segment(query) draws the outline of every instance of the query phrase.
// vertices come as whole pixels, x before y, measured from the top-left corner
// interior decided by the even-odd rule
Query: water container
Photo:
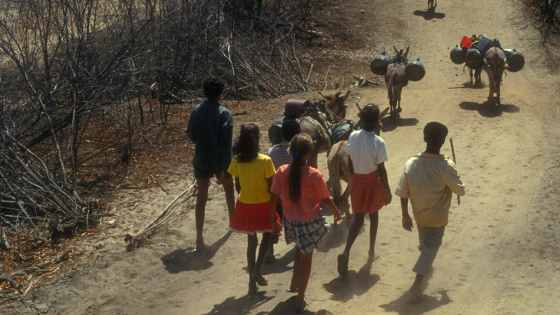
[[[483,58],[479,50],[475,48],[472,48],[467,50],[465,58],[465,62],[468,67],[473,68],[478,68],[482,66],[483,64]]]
[[[408,80],[413,81],[419,81],[425,76],[426,72],[424,65],[421,62],[419,58],[415,61],[407,64],[405,69]]]
[[[352,132],[353,128],[353,123],[350,121],[343,121],[339,123],[332,127],[331,131],[332,139],[332,143],[336,143],[342,140],[346,140],[350,133]]]
[[[383,53],[375,56],[374,57],[370,65],[370,68],[373,73],[379,75],[385,75],[387,68],[391,61],[391,59],[384,51]]]
[[[506,55],[508,66],[508,70],[512,72],[517,72],[523,69],[525,62],[525,60],[523,54],[518,51],[514,49],[504,49],[504,51]]]
[[[457,46],[450,51],[450,58],[453,63],[459,65],[464,63],[465,61],[466,49],[463,49]]]

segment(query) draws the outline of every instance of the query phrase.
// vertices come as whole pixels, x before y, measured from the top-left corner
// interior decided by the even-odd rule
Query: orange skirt
[[[234,231],[248,234],[263,233],[268,232],[279,233],[281,230],[281,221],[276,211],[272,208],[272,204],[270,203],[248,204],[238,201],[234,212],[230,219],[230,228]],[[271,217],[274,217],[274,222],[272,221]]]
[[[352,177],[351,204],[353,213],[374,213],[378,211],[387,204],[385,189],[381,179],[377,172],[373,172],[369,174],[354,174]]]

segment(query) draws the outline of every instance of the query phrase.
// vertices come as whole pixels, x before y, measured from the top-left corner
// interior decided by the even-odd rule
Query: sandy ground
[[[310,314],[460,314],[557,314],[560,307],[560,239],[558,142],[560,134],[557,120],[559,113],[557,76],[549,71],[540,47],[539,35],[520,14],[520,9],[507,0],[441,1],[437,11],[442,13],[431,19],[414,10],[424,10],[426,2],[409,0],[377,1],[351,0],[348,6],[340,9],[354,17],[356,31],[367,34],[364,47],[353,52],[357,58],[367,57],[373,50],[394,45],[411,47],[411,56],[421,57],[429,72],[422,82],[410,84],[404,92],[402,120],[398,127],[389,126],[384,134],[390,154],[389,170],[390,182],[395,184],[406,159],[423,149],[421,130],[428,121],[437,120],[447,124],[456,144],[459,169],[469,190],[460,207],[454,204],[443,246],[435,264],[435,272],[422,302],[414,305],[404,304],[402,296],[415,277],[411,270],[417,256],[417,235],[401,230],[400,209],[396,200],[381,212],[377,252],[379,256],[370,273],[360,270],[367,257],[368,240],[365,233],[358,238],[351,255],[350,267],[353,271],[346,282],[337,279],[336,261],[345,233],[341,229],[331,233],[323,249],[316,254],[307,298]],[[244,271],[246,240],[241,234],[228,234],[223,194],[214,186],[214,195],[207,208],[206,237],[215,250],[210,259],[201,259],[190,254],[194,241],[194,214],[191,210],[183,221],[153,239],[147,246],[132,253],[124,252],[120,233],[101,234],[94,266],[62,281],[64,285],[37,291],[34,298],[43,302],[36,311],[58,314],[291,314],[287,290],[292,266],[290,248],[282,242],[277,248],[278,263],[265,267],[270,284],[260,298],[246,298],[247,277]],[[468,77],[461,67],[451,65],[447,53],[463,34],[484,33],[499,38],[504,46],[517,48],[526,54],[528,63],[522,72],[508,74],[504,83],[501,110],[493,110],[484,105],[488,89],[470,89],[463,86]],[[115,198],[114,206],[127,212],[118,214],[117,225],[141,217],[146,220],[157,212],[188,184],[185,172],[180,169],[170,171],[165,193],[157,189],[133,193],[127,192]],[[387,104],[385,89],[354,90],[352,102]]]

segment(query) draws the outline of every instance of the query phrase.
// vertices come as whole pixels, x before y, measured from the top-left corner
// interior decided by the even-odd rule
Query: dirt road
[[[422,82],[409,84],[403,94],[402,124],[383,133],[390,153],[389,172],[391,183],[395,183],[406,159],[423,149],[421,130],[428,121],[437,120],[447,124],[456,143],[458,167],[469,190],[460,207],[454,206],[442,249],[436,261],[435,272],[422,303],[415,305],[404,304],[401,297],[413,279],[412,266],[417,256],[417,234],[402,231],[398,201],[382,210],[377,252],[379,256],[370,274],[358,271],[366,261],[368,240],[364,234],[359,237],[352,252],[350,267],[354,271],[346,284],[337,279],[335,256],[343,250],[339,245],[316,254],[308,297],[309,309],[313,311],[326,310],[333,314],[556,314],[560,308],[560,229],[559,200],[558,123],[559,109],[557,89],[559,80],[545,65],[539,35],[521,15],[520,9],[507,0],[441,1],[437,16],[430,18],[415,10],[424,10],[426,1],[408,0],[377,1],[351,0],[342,10],[353,17],[354,28],[368,34],[372,41],[362,50],[353,53],[360,58],[381,47],[411,46],[411,56],[421,57],[429,72]],[[100,258],[95,268],[67,281],[67,290],[43,292],[52,311],[66,314],[292,314],[287,301],[291,296],[286,290],[291,275],[288,246],[280,245],[277,251],[280,262],[267,268],[269,285],[261,299],[245,298],[247,277],[244,272],[246,239],[238,234],[228,235],[222,193],[210,202],[207,217],[207,238],[218,250],[210,260],[199,260],[186,252],[194,241],[194,214],[190,214],[180,227],[156,238],[152,244],[133,253],[109,252]],[[501,110],[490,110],[484,104],[488,89],[471,89],[462,87],[468,77],[461,67],[451,65],[447,53],[463,34],[483,33],[499,38],[504,46],[517,48],[526,54],[528,63],[523,72],[508,74],[504,83]],[[385,90],[380,88],[353,92],[362,104],[369,102],[387,104]],[[157,209],[171,197],[143,194],[143,206],[150,205]],[[171,192],[180,191],[185,183],[178,180]]]

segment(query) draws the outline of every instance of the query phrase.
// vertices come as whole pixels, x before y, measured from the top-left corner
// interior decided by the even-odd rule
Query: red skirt
[[[369,174],[355,174],[352,176],[351,197],[352,213],[374,213],[378,211],[387,204],[385,188],[380,177],[375,171]]]
[[[272,208],[272,204],[270,203],[248,204],[238,201],[234,212],[230,219],[230,227],[233,231],[250,234],[269,232],[279,233],[281,230],[281,221],[276,211]],[[274,217],[274,224],[271,218]]]

